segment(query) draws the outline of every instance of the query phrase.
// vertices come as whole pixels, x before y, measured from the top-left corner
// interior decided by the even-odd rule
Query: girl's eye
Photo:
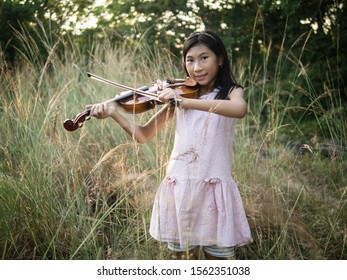
[[[202,60],[204,60],[208,59],[208,56],[204,56],[203,55]]]

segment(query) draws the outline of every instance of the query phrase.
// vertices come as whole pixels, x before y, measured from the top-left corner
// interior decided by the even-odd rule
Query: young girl
[[[179,91],[169,88],[157,91],[159,99],[167,104],[144,125],[137,125],[131,122],[122,114],[122,110],[117,103],[104,103],[85,106],[91,109],[91,116],[101,119],[111,117],[129,134],[140,143],[144,143],[152,139],[175,115],[176,119],[176,127],[174,147],[167,168],[167,173],[157,192],[153,207],[150,229],[150,233],[153,238],[168,243],[168,247],[172,252],[173,259],[198,259],[198,247],[203,247],[206,259],[226,259],[234,256],[234,247],[244,245],[252,242],[249,226],[246,217],[238,188],[231,175],[232,147],[235,123],[235,119],[244,117],[247,111],[247,105],[244,99],[243,89],[233,81],[230,68],[230,62],[224,45],[218,36],[213,31],[193,32],[185,42],[183,52],[183,65],[187,75],[199,84],[198,99],[190,99],[182,97]]]

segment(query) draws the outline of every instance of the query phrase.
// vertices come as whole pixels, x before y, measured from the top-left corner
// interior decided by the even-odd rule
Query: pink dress
[[[216,114],[197,110],[176,110],[176,129],[174,146],[167,169],[167,173],[157,192],[153,207],[150,230],[152,237],[161,241],[178,243],[183,248],[196,245],[205,246],[214,245],[226,247],[239,246],[252,242],[250,230],[238,188],[231,175],[232,147],[234,133],[235,119],[221,116]],[[209,94],[201,96],[200,99],[214,99],[218,91],[215,90]]]

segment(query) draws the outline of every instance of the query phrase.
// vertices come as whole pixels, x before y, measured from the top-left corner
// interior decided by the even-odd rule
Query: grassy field
[[[168,259],[166,245],[154,241],[148,234],[152,200],[158,185],[163,177],[172,144],[174,122],[147,145],[138,145],[111,120],[91,120],[86,122],[83,128],[75,132],[67,132],[62,125],[63,121],[84,110],[84,105],[110,99],[121,90],[86,78],[86,71],[136,87],[152,84],[157,78],[176,77],[181,74],[179,61],[168,53],[152,53],[142,46],[120,46],[113,48],[106,43],[93,46],[94,52],[88,56],[82,55],[77,48],[67,48],[65,53],[57,53],[56,45],[46,44],[49,56],[44,64],[39,64],[40,53],[30,38],[22,38],[30,55],[23,56],[17,68],[9,69],[0,54],[0,69],[1,98],[0,113],[0,259]],[[253,61],[241,62],[235,66],[238,80],[244,85],[249,105],[249,115],[238,123],[234,149],[233,173],[241,191],[255,243],[236,250],[238,259],[347,259],[347,153],[346,148],[347,128],[343,102],[339,99],[333,86],[328,83],[319,89],[311,87],[309,75],[303,75],[308,87],[299,86],[298,78],[304,70],[299,58],[288,59],[291,54],[280,54],[274,78],[266,79],[267,58],[258,68],[250,66]],[[290,80],[283,74],[281,66],[292,63],[296,71]],[[131,117],[138,122],[145,122],[156,110]],[[309,100],[307,106],[295,106],[295,100],[302,94]],[[324,97],[328,100],[328,108],[321,106],[319,100]],[[308,122],[304,117],[308,111],[315,117]],[[283,102],[283,96],[290,96],[290,102]],[[178,65],[174,69],[166,65]]]

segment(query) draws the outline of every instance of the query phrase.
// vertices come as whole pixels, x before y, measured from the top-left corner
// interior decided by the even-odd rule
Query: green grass
[[[180,74],[179,61],[167,53],[151,53],[142,45],[112,47],[106,43],[93,46],[93,55],[86,56],[73,47],[57,52],[57,44],[45,42],[49,57],[42,65],[38,62],[41,58],[32,41],[26,40],[30,56],[23,56],[15,69],[8,69],[6,63],[1,59],[0,153],[0,255],[3,259],[168,259],[166,246],[153,240],[148,232],[153,196],[164,174],[173,138],[173,126],[169,126],[147,145],[138,145],[111,120],[91,120],[86,122],[83,128],[73,133],[65,131],[62,126],[63,121],[84,110],[84,105],[109,99],[121,90],[87,79],[86,71],[136,87],[153,83],[157,78],[176,77]],[[343,104],[336,93],[334,85],[326,84],[319,90],[312,86],[308,75],[301,77],[309,86],[304,88],[295,74],[291,79],[284,74],[283,67],[291,65],[298,74],[303,72],[298,59],[289,54],[280,54],[274,80],[267,80],[263,74],[267,67],[266,55],[262,67],[250,69],[241,64],[237,66],[240,83],[247,85],[245,89],[249,105],[249,115],[238,123],[234,149],[233,173],[241,192],[254,239],[254,244],[236,250],[238,259],[346,259],[347,184],[346,119]],[[310,100],[306,106],[295,107],[297,94],[303,94]],[[154,111],[132,117],[138,122],[145,122]],[[329,101],[326,109],[320,102],[323,94]],[[173,69],[166,65],[179,65]],[[312,118],[306,120],[308,111]]]

